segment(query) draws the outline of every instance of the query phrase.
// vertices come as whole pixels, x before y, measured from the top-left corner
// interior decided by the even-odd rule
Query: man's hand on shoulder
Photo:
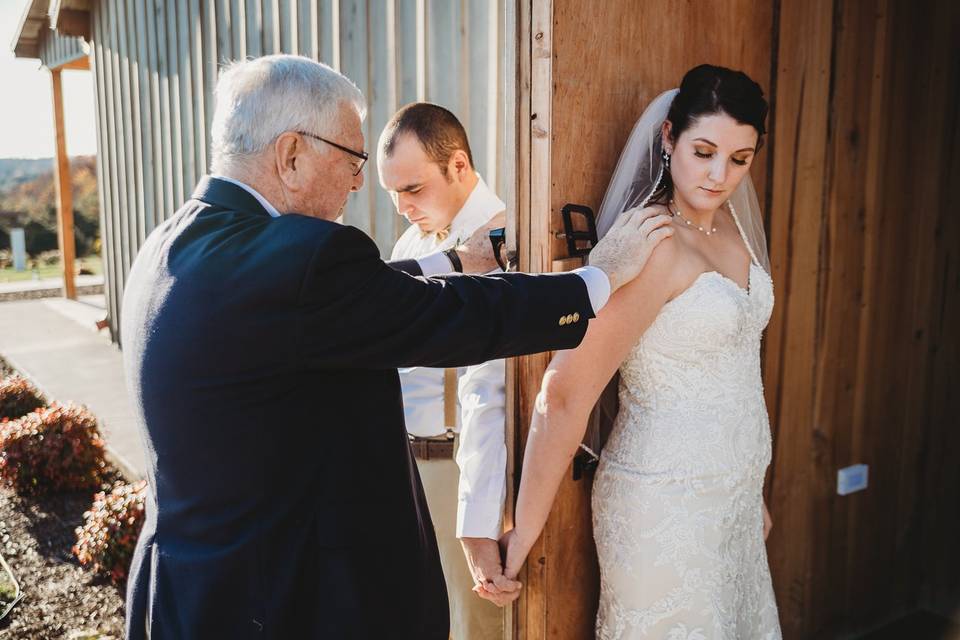
[[[662,207],[653,206],[642,209],[631,209],[620,215],[604,238],[600,240],[590,253],[589,264],[599,268],[608,276],[612,292],[634,279],[643,269],[656,246],[664,239],[673,235],[674,231],[670,224],[671,218]]]
[[[500,268],[493,254],[492,247],[489,237],[489,232],[494,229],[504,227],[506,223],[506,217],[505,212],[501,212],[485,225],[476,231],[456,248],[457,253],[461,260],[464,273],[473,274],[483,274]]]

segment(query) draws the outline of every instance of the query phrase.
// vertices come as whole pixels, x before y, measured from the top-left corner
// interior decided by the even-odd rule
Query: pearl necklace
[[[680,218],[686,225],[694,228],[708,236],[715,234],[718,230],[715,226],[708,230],[702,226],[694,224],[693,222],[682,215],[678,207],[672,199],[668,203],[676,210],[671,212],[672,214]]]

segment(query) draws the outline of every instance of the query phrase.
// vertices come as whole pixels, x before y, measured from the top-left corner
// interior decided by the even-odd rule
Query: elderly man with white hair
[[[594,249],[591,266],[567,274],[430,277],[470,257],[451,251],[393,267],[382,262],[374,242],[359,230],[336,223],[347,197],[362,186],[364,98],[349,80],[326,66],[299,56],[270,56],[234,64],[221,74],[212,129],[212,175],[202,179],[191,198],[148,237],[132,266],[123,300],[122,335],[128,382],[149,455],[147,518],[131,568],[127,601],[127,636],[133,639],[448,638],[446,595],[433,529],[405,432],[397,366],[457,367],[520,354],[575,347],[612,291],[634,278],[665,231],[662,218],[639,213],[628,217]],[[514,595],[519,585],[502,577],[486,589]]]

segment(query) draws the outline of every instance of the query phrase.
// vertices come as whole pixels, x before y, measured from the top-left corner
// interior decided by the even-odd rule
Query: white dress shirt
[[[505,495],[506,462],[505,425],[505,370],[503,359],[458,369],[458,407],[455,431],[460,434],[456,459],[460,472],[456,537],[479,537],[497,539],[501,531],[501,518]],[[411,225],[396,243],[391,258],[395,260],[418,258],[454,247],[505,209],[505,205],[481,178],[451,223],[449,234],[442,242],[435,234],[423,234],[416,225]],[[442,436],[446,431],[444,423],[444,369],[409,366],[399,370],[403,392],[405,418],[408,433],[420,437]]]

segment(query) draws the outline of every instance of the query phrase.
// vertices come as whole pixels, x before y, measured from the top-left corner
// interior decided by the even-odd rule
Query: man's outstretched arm
[[[380,260],[377,248],[370,238],[353,227],[338,227],[317,250],[301,290],[300,354],[315,368],[394,368],[406,366],[448,367],[475,364],[492,359],[575,347],[582,340],[588,320],[602,307],[611,292],[638,275],[656,244],[669,234],[669,217],[640,211],[624,214],[591,254],[592,266],[566,273],[535,275],[512,273],[482,277],[464,276],[434,279],[414,278],[394,270]]]

